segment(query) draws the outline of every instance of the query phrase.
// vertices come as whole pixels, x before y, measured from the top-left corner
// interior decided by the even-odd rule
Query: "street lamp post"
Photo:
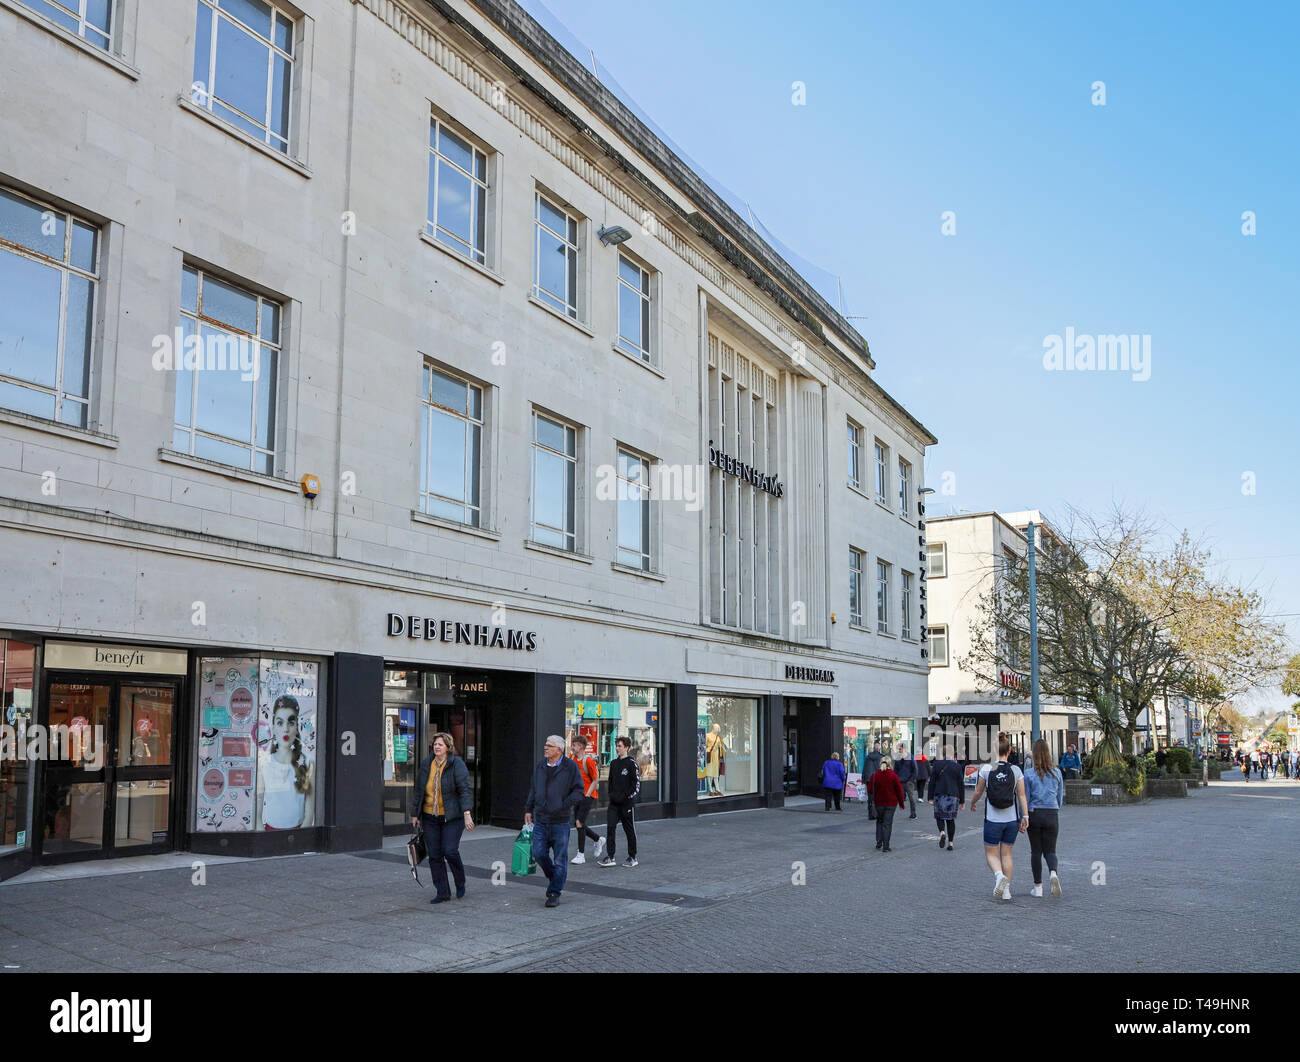
[[[1030,646],[1030,667],[1032,740],[1037,741],[1040,737],[1039,665],[1038,656],[1036,577],[1035,524],[1031,521],[1028,525],[1028,559]]]

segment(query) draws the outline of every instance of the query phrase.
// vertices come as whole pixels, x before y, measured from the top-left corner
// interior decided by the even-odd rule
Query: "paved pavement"
[[[783,808],[639,824],[642,865],[637,869],[573,867],[560,908],[544,910],[544,878],[506,876],[512,833],[477,830],[461,845],[471,879],[467,899],[433,907],[411,879],[397,838],[385,852],[304,856],[207,864],[201,885],[188,855],[180,867],[40,881],[17,878],[0,886],[0,963],[6,970],[76,972],[521,970],[526,971],[790,971],[978,969],[985,948],[1008,950],[1025,970],[1144,971],[1273,971],[1295,943],[1278,939],[1279,915],[1300,900],[1291,854],[1300,840],[1300,782],[1219,782],[1183,798],[1115,808],[1068,807],[1062,811],[1061,900],[1029,898],[1028,844],[1018,842],[1012,901],[995,901],[980,842],[979,815],[961,814],[956,852],[941,852],[930,816],[897,820],[891,855],[879,854],[862,805],[827,815],[817,800]],[[1259,925],[1269,925],[1273,948],[1254,944]]]

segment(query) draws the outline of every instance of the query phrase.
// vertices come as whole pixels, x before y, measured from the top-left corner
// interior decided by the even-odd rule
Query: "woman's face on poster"
[[[273,750],[290,750],[299,737],[298,715],[295,710],[288,708],[280,708],[275,711],[272,726],[272,744]]]

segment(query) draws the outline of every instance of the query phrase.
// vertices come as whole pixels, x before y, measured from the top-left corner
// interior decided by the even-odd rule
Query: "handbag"
[[[417,830],[406,844],[409,865],[411,873],[417,884],[423,887],[418,875],[418,866],[427,858],[427,850],[422,830]]]
[[[512,864],[511,873],[517,875],[525,875],[535,873],[537,866],[536,861],[532,855],[532,836],[533,828],[530,824],[521,829],[514,842],[512,856]]]

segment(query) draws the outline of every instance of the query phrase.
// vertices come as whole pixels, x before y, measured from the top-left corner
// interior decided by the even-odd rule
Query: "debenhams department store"
[[[5,746],[0,765],[0,880],[35,865],[176,851],[249,855],[369,849],[407,828],[417,763],[435,731],[449,731],[470,769],[476,821],[511,827],[520,823],[531,771],[547,734],[584,735],[604,767],[618,735],[629,735],[643,775],[640,815],[651,818],[779,804],[801,751],[791,724],[796,717],[826,740],[804,741],[813,757],[830,738],[830,692],[838,685],[836,667],[772,641],[770,650],[717,645],[638,629],[633,621],[588,622],[532,611],[410,594],[403,610],[402,597],[368,591],[324,609],[338,617],[361,616],[361,652],[319,653],[245,645],[203,646],[61,636],[0,627],[0,686]],[[663,674],[645,672],[609,673],[611,662],[659,665]],[[711,677],[697,670],[720,659],[733,662]],[[545,666],[564,657],[572,661],[568,670]]]

